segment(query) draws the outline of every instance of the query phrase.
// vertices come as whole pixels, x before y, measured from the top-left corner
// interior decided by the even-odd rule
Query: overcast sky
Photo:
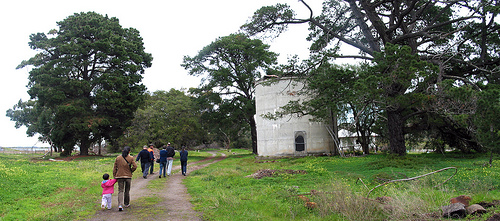
[[[52,29],[58,28],[56,22],[61,21],[75,13],[93,11],[100,14],[118,18],[122,27],[127,28],[131,27],[138,30],[143,38],[146,52],[151,53],[153,57],[153,65],[145,71],[143,82],[150,91],[177,89],[195,87],[200,83],[198,79],[189,75],[180,65],[184,55],[195,56],[198,51],[218,38],[238,31],[239,27],[247,21],[257,9],[263,6],[274,5],[278,3],[287,3],[294,9],[299,16],[305,18],[309,16],[308,11],[298,0],[190,0],[168,1],[89,0],[85,1],[51,0],[16,0],[3,2],[0,11],[0,27],[2,31],[0,38],[1,49],[0,58],[1,89],[0,116],[0,147],[27,146],[49,146],[36,141],[38,136],[32,137],[27,137],[25,127],[15,130],[15,123],[5,116],[6,110],[11,109],[21,98],[24,102],[29,99],[26,86],[28,82],[28,68],[16,70],[16,66],[36,54],[28,45],[30,34],[40,32],[46,33]],[[288,32],[273,40],[264,42],[272,46],[270,50],[280,54],[280,63],[286,61],[287,56],[298,54],[302,60],[307,57],[308,53],[307,49],[309,45],[305,39],[307,35],[307,24],[292,26]],[[305,0],[315,11],[315,16],[320,13],[322,0]]]

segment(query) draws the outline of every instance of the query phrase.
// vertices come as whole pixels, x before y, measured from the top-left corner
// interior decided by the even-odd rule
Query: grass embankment
[[[112,170],[115,159],[118,154],[102,157],[95,156],[78,158],[68,161],[60,161],[40,160],[41,155],[27,154],[0,154],[0,220],[73,220],[84,219],[95,213],[99,209],[102,190],[100,184],[104,173],[112,174]],[[191,151],[189,160],[194,162],[212,156],[208,153]],[[139,165],[138,169],[134,174],[134,179],[142,176]],[[179,161],[175,159],[173,167],[179,165]],[[155,171],[159,170],[159,165],[155,164]],[[116,206],[116,202],[112,203]]]
[[[203,212],[205,219],[210,220],[424,220],[441,219],[441,206],[449,205],[449,199],[461,195],[468,195],[472,197],[471,204],[484,201],[500,200],[499,186],[500,182],[500,169],[496,158],[492,167],[487,167],[488,157],[480,155],[466,155],[451,153],[445,155],[435,154],[411,154],[403,158],[384,155],[373,155],[362,157],[341,158],[337,157],[311,157],[256,160],[253,154],[246,151],[236,150],[237,154],[229,154],[227,159],[211,166],[192,172],[185,181],[196,210]],[[376,186],[389,180],[409,178],[429,173],[447,167],[455,167],[459,170],[455,176],[454,168],[411,181],[391,183],[374,189],[368,197],[368,192]],[[282,171],[276,175],[259,179],[251,178],[247,176],[264,169]],[[481,217],[467,217],[476,220],[484,220],[494,212],[500,212],[500,208],[492,208],[490,214],[485,214]],[[391,201],[383,205],[374,199],[383,196],[391,197]],[[306,207],[306,200],[311,201],[308,205],[315,208]],[[445,182],[450,176],[454,176],[449,181]],[[290,174],[291,170],[299,173]],[[306,171],[305,175],[299,172]]]

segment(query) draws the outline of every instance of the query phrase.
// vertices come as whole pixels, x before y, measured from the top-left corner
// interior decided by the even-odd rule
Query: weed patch
[[[304,170],[292,170],[288,169],[276,170],[266,169],[262,169],[253,174],[246,176],[247,177],[251,177],[256,179],[260,179],[264,177],[272,177],[289,174],[306,174],[306,171]]]
[[[368,163],[367,165],[369,169],[395,168],[414,169],[423,168],[421,167],[427,165],[430,163],[430,159],[425,158],[417,156],[418,155],[408,155],[403,157],[391,155],[389,155],[384,159],[379,159],[379,160]]]

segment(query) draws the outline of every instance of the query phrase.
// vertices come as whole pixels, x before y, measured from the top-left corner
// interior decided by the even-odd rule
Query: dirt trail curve
[[[159,179],[157,170],[154,174],[148,176],[148,179],[138,178],[132,179],[131,192],[130,190],[131,204],[130,208],[124,208],[124,211],[118,211],[117,198],[117,185],[115,185],[115,192],[112,196],[112,202],[113,208],[110,210],[100,210],[91,218],[86,220],[92,221],[125,220],[164,220],[175,221],[179,220],[188,221],[196,221],[201,220],[201,214],[193,210],[190,201],[190,196],[187,192],[187,188],[182,184],[182,180],[186,177],[180,173],[180,165],[172,168],[172,175],[166,179],[162,177],[161,180],[165,180],[165,184],[163,188],[157,188],[147,189],[147,183],[152,180]],[[193,162],[188,162],[187,176],[191,172],[222,160],[226,157],[223,155],[215,160],[208,163],[202,163],[214,158],[216,154],[212,152],[212,156],[204,160]],[[138,199],[143,197],[159,197],[161,201],[153,205]],[[154,168],[160,168],[157,163]],[[138,170],[140,174],[140,166]]]

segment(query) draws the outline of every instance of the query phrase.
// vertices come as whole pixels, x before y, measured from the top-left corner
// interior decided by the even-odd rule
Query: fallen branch
[[[361,178],[358,178],[356,182],[356,185],[358,181],[362,181],[361,182],[367,189],[369,189],[365,183],[363,182]]]
[[[436,173],[444,171],[450,169],[455,169],[455,173],[443,182],[433,187],[435,187],[440,186],[452,178],[457,172],[458,171],[456,167],[448,167],[446,168],[445,168],[422,175],[410,178],[394,180],[388,181],[377,186],[372,189],[368,192],[367,197],[368,198],[372,191],[379,187],[383,186],[390,183],[398,182],[403,181],[407,181],[414,180],[420,178]]]

